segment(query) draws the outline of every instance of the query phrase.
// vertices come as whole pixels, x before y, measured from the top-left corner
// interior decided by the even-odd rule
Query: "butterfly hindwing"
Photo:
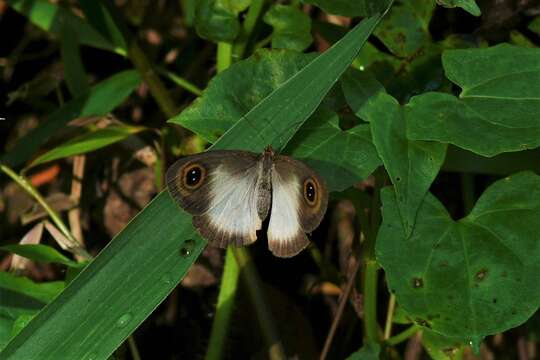
[[[320,223],[326,210],[328,199],[328,193],[323,179],[314,171],[302,162],[286,156],[276,156],[274,160],[274,167],[272,173],[272,203],[268,233],[268,245],[273,254],[280,257],[290,257],[296,255],[310,243],[305,233],[314,230]]]
[[[168,189],[171,195],[182,208],[193,215],[193,223],[200,233],[212,243],[220,247],[231,245],[239,246],[249,244],[256,240],[256,231],[261,228],[262,220],[258,215],[257,206],[258,197],[257,188],[261,163],[258,155],[250,152],[242,151],[222,150],[224,151],[211,151],[186,157],[179,160],[170,167],[166,176]]]

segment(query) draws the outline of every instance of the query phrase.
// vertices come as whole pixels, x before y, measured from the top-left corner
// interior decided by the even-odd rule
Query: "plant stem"
[[[377,290],[377,274],[378,266],[375,260],[366,260],[364,272],[363,296],[364,302],[364,320],[365,336],[369,342],[378,342],[379,338],[378,333],[378,325],[376,316],[377,304],[377,298],[376,294]]]
[[[382,170],[378,169],[375,173],[375,186],[370,209],[370,218],[369,227],[366,233],[366,239],[364,249],[364,253],[365,265],[363,283],[364,309],[364,327],[366,339],[370,342],[379,342],[379,327],[377,321],[377,287],[378,265],[375,259],[375,242],[381,220],[380,207],[380,190],[384,182],[385,176]]]
[[[197,96],[201,96],[203,92],[203,90],[202,90],[187,80],[161,67],[159,67],[155,69],[158,73],[169,78],[169,79],[177,85],[186,90]]]
[[[270,308],[265,300],[264,292],[261,286],[261,282],[254,264],[246,248],[234,248],[233,251],[244,281],[246,289],[256,312],[265,342],[269,345],[269,359],[276,360],[286,359],[285,353],[282,345],[271,313]]]
[[[233,56],[234,60],[240,60],[245,54],[246,49],[251,39],[253,31],[258,21],[263,9],[265,4],[265,0],[252,0],[244,21],[241,31],[238,37],[235,42],[233,50]]]
[[[418,331],[419,331],[419,326],[417,325],[413,325],[408,328],[400,333],[386,340],[386,343],[391,346],[397,345],[398,344],[406,340],[413,335]]]
[[[231,248],[227,249],[225,263],[221,282],[221,286],[216,307],[216,313],[213,322],[205,360],[216,360],[221,358],[224,353],[224,347],[230,320],[234,307],[235,295],[237,290],[239,270]]]
[[[387,315],[384,332],[383,337],[384,340],[387,340],[390,336],[392,327],[393,315],[394,315],[395,303],[396,299],[394,294],[391,294],[390,297],[388,305]]]
[[[148,86],[150,92],[157,102],[160,109],[168,119],[176,115],[178,110],[173,100],[168,91],[157,75],[146,55],[140,47],[135,39],[131,39],[129,42],[128,55],[135,67],[141,75]]]
[[[71,247],[71,251],[85,260],[89,260],[93,257],[89,254],[88,254],[69,230],[62,220],[59,214],[51,208],[39,192],[32,185],[27,179],[19,175],[6,165],[0,164],[0,169],[11,178],[24,190],[38,202],[48,214],[57,227],[68,240]]]
[[[219,73],[227,69],[232,63],[232,43],[224,42],[219,42],[218,44],[217,61],[217,69],[218,73]]]

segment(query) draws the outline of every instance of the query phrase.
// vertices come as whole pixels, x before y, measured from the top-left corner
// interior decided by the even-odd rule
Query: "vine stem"
[[[386,323],[385,322],[385,327],[383,335],[383,339],[386,340],[390,337],[391,333],[393,317],[394,313],[396,299],[394,294],[391,294],[390,297],[388,305]]]
[[[408,328],[400,333],[392,337],[391,337],[385,341],[387,345],[393,346],[398,344],[406,340],[419,331],[419,326],[417,325],[413,325]]]
[[[49,205],[43,197],[26,178],[18,174],[6,165],[0,164],[0,169],[20,186],[24,190],[40,204],[47,213],[53,222],[66,238],[71,246],[70,250],[76,255],[85,260],[89,260],[93,257],[86,252],[86,251],[77,240],[62,220],[59,214],[53,209]]]

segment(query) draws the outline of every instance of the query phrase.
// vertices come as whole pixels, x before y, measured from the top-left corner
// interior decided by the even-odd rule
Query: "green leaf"
[[[399,231],[401,224],[395,193],[390,187],[382,190],[383,220],[376,243],[376,257],[385,271],[389,287],[395,293],[397,301],[415,322],[444,336],[464,338],[475,343],[485,336],[505,331],[524,322],[538,309],[540,302],[540,284],[537,280],[540,267],[538,260],[540,253],[538,229],[540,216],[540,176],[530,172],[522,172],[498,181],[490,186],[479,199],[471,213],[459,221],[452,220],[443,205],[431,194],[426,197],[419,211],[415,228],[411,236],[407,238]]]
[[[342,130],[339,125],[339,118],[336,113],[328,110],[320,109],[306,123],[295,136],[284,151],[298,159],[302,160],[312,167],[323,176],[330,191],[341,191],[368,177],[381,163],[372,142],[369,124],[358,125],[346,131]]]
[[[41,305],[51,302],[64,288],[64,283],[61,281],[56,281],[41,283],[36,283],[26,277],[16,276],[10,273],[4,272],[0,272],[0,288],[4,294],[1,298],[0,303],[4,304],[4,300],[8,301],[5,291],[9,291],[13,293],[20,294],[36,300],[43,303]]]
[[[291,5],[284,5],[276,4],[264,16],[263,21],[273,27],[272,40],[272,48],[281,48],[299,51],[303,51],[312,44],[311,27],[311,20],[309,16],[295,6]]]
[[[343,76],[341,80],[342,90],[348,105],[354,113],[358,115],[366,105],[366,103],[372,99],[378,94],[385,91],[384,87],[376,79],[370,71],[360,71],[353,69],[349,69]]]
[[[236,38],[240,30],[240,24],[238,18],[238,13],[243,10],[243,6],[235,6],[235,1],[219,0],[201,0],[197,2],[195,24],[197,34],[201,37],[216,42],[224,41],[225,42],[230,42]],[[246,5],[247,1],[242,1],[239,5]]]
[[[196,235],[191,223],[191,216],[179,209],[167,193],[162,192],[114,238],[111,242],[73,281],[58,298],[41,311],[6,347],[0,355],[12,359],[27,359],[35,354],[43,354],[52,359],[68,357],[78,359],[107,358],[159,304],[176,286],[206,245],[206,241]],[[219,148],[262,149],[266,144],[253,133],[268,135],[268,127],[276,124],[267,122],[267,116],[258,116],[273,114],[278,118],[282,127],[289,129],[295,123],[301,123],[311,115],[326,93],[353,60],[379,19],[372,18],[365,20],[352,30],[339,42],[305,67],[285,84],[262,101],[243,117],[214,145]],[[246,118],[250,121],[254,129],[246,124]]]
[[[66,8],[50,2],[46,0],[8,0],[8,4],[14,9],[27,17],[33,23],[40,28],[57,36],[61,36],[63,29],[68,28],[75,32],[75,36],[81,44],[83,44],[115,52],[124,56],[127,52],[126,48],[116,46],[106,39],[83,19]]]
[[[116,126],[100,129],[83,134],[68,141],[63,144],[59,145],[35,159],[28,167],[36,166],[36,165],[66,157],[82,154],[97,150],[124,140],[132,135],[144,130],[144,127],[127,126]]]
[[[360,16],[372,16],[378,13],[382,13],[390,4],[392,0],[353,0],[355,1],[347,0],[302,0],[302,2],[320,7],[322,9],[326,12],[332,14],[341,15],[349,17]]]
[[[366,343],[362,348],[357,351],[353,353],[348,357],[347,356],[347,360],[376,360],[380,359],[379,354],[380,356],[380,345],[376,343]]]
[[[93,27],[96,30],[106,39],[118,48],[127,49],[127,44],[122,33],[113,19],[107,8],[101,0],[80,0],[79,3],[88,21]]]
[[[374,144],[394,186],[403,225],[406,236],[410,235],[413,229],[418,210],[429,188],[439,171],[444,161],[446,150],[446,145],[441,143],[421,141],[414,141],[406,139],[406,129],[407,121],[405,117],[405,111],[393,97],[381,92],[369,101],[368,105],[362,109],[358,115],[370,122]]]
[[[481,15],[481,11],[474,0],[436,0],[437,4],[438,4],[444,7],[451,8],[459,7],[463,9],[471,14],[475,16],[479,16]]]
[[[90,90],[90,88],[82,60],[80,54],[79,47],[79,43],[77,38],[75,29],[70,28],[70,24],[68,23],[63,25],[63,28],[60,34],[61,40],[61,53],[65,80],[71,94],[74,97],[82,95]]]
[[[191,130],[208,141],[213,143],[220,136],[228,130],[240,118],[272,92],[283,84],[315,58],[315,54],[303,54],[287,50],[276,50],[272,51],[261,49],[247,59],[237,62],[224,71],[215,76],[201,96],[177,116],[169,120]],[[257,139],[262,139],[261,135],[256,134]],[[253,125],[249,123],[245,126],[252,127]]]
[[[426,351],[433,360],[444,360],[461,359],[466,342],[464,339],[456,338],[451,338],[443,336],[427,329],[422,330],[422,344]]]
[[[12,337],[17,335],[35,316],[35,314],[23,314],[19,316],[18,316],[16,320],[14,321],[12,329],[11,334]]]
[[[530,30],[534,32],[538,35],[540,35],[540,16],[537,16],[534,20],[529,23],[528,28]]]
[[[408,138],[418,140],[431,140],[450,143],[484,156],[492,156],[505,152],[537,148],[540,144],[540,67],[540,49],[521,48],[504,44],[486,49],[451,50],[443,53],[443,62],[447,77],[462,88],[459,98],[444,93],[427,93],[413,98],[407,106]]]
[[[429,24],[435,5],[434,1],[416,0],[404,0],[396,2],[374,33],[390,50],[394,54],[401,57],[406,57],[412,55],[430,42]]]
[[[56,263],[65,265],[69,267],[79,267],[82,265],[68,258],[53,248],[49,246],[41,244],[15,244],[11,245],[0,246],[0,250],[2,250],[14,253],[18,255],[35,261],[47,263]]]
[[[102,116],[107,114],[125,100],[125,99],[141,81],[139,74],[135,71],[129,70],[114,75],[91,88],[90,92],[67,103],[62,107],[50,115],[46,121],[42,123],[35,129],[30,132],[24,137],[6,154],[0,155],[0,162],[13,167],[19,166],[29,159],[49,138],[61,132],[68,122],[78,117]]]
[[[11,332],[13,327],[14,321],[14,320],[7,317],[0,313],[0,351],[3,349],[8,342],[11,337]],[[1,313],[1,309],[0,307],[0,311]]]
[[[364,20],[348,33],[329,50],[318,56],[300,71],[295,74],[270,96],[266,97],[230,128],[218,142],[222,148],[261,151],[263,147],[254,147],[252,139],[257,138],[279,150],[290,140],[295,133],[315,110],[356,56],[370,34],[379,22],[380,16],[375,16]],[[262,128],[258,129],[251,125],[257,122],[263,123]],[[296,121],[287,122],[283,119],[296,119]]]

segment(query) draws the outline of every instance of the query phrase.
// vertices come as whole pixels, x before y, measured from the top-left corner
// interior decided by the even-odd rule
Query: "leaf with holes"
[[[452,220],[443,205],[429,193],[419,211],[415,228],[411,236],[407,239],[402,233],[399,212],[394,192],[390,187],[382,190],[383,214],[383,223],[379,231],[376,246],[376,257],[385,271],[389,286],[408,316],[417,323],[445,336],[465,338],[477,343],[482,337],[504,331],[525,322],[540,306],[540,283],[537,278],[540,271],[540,235],[538,231],[540,215],[540,176],[530,172],[522,172],[498,181],[490,186],[480,198],[469,215],[458,221]]]

